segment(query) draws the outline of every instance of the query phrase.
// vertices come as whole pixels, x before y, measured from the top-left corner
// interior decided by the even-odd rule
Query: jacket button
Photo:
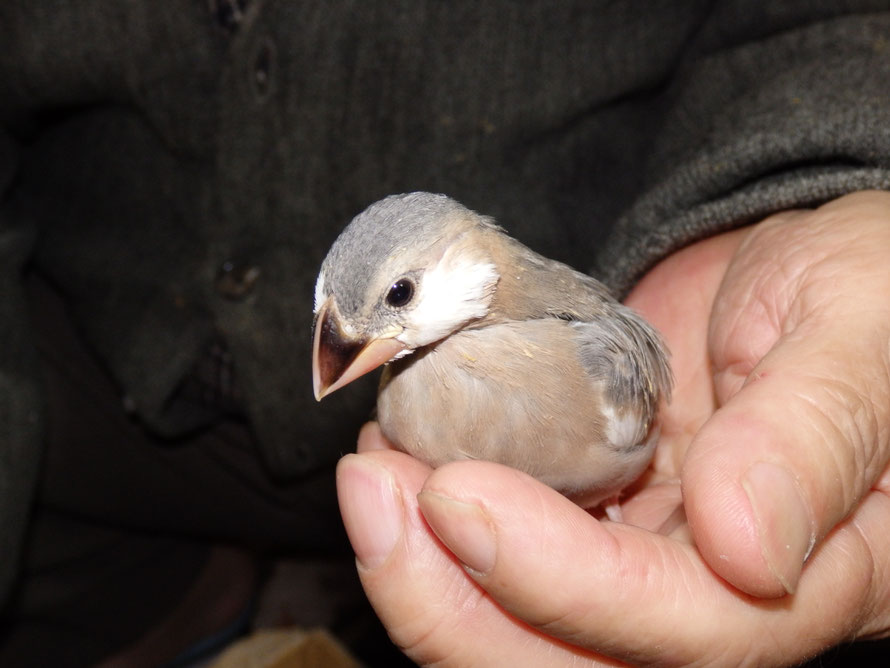
[[[244,12],[249,0],[210,0],[210,5],[211,11],[216,21],[222,28],[230,32],[234,32],[243,19]]]
[[[264,102],[269,96],[272,90],[273,79],[276,53],[274,45],[272,41],[268,39],[264,39],[260,43],[254,55],[251,76],[254,95],[258,102]]]
[[[261,273],[260,268],[253,265],[231,261],[226,261],[221,266],[217,274],[216,283],[216,290],[223,297],[232,301],[241,301],[248,297],[253,291]]]

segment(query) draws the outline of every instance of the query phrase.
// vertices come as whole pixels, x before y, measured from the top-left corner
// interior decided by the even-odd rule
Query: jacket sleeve
[[[7,194],[16,169],[16,145],[0,128],[0,607],[9,595],[20,559],[29,509],[36,483],[43,445],[43,398],[36,357],[29,333],[30,322],[24,292],[23,271],[33,245],[34,233],[30,227],[20,222],[12,223],[13,217],[9,215]]]
[[[855,190],[890,188],[890,12],[862,12],[844,16],[811,16],[805,21],[782,15],[761,16],[756,30],[750,26],[758,16],[753,3],[728,3],[705,23],[662,97],[662,125],[649,148],[639,197],[620,219],[609,242],[596,259],[595,271],[622,297],[641,276],[663,257],[702,238],[756,221],[783,209],[815,206]]]

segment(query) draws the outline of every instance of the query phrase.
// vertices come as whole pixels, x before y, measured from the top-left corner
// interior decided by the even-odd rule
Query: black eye
[[[414,285],[410,280],[403,278],[395,282],[390,288],[385,300],[390,306],[397,307],[405,306],[412,299],[414,292]]]

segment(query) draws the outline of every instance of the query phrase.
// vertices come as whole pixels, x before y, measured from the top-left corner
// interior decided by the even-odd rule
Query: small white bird
[[[559,262],[542,257],[507,235],[500,227],[444,195],[419,192],[387,197],[356,216],[335,242],[324,261],[315,288],[313,380],[317,400],[380,365],[386,364],[378,395],[378,418],[383,434],[399,448],[434,467],[458,459],[492,460],[526,472],[588,508],[605,502],[610,518],[621,518],[617,495],[646,469],[656,446],[653,425],[660,400],[669,401],[672,378],[665,347],[658,333],[635,312],[614,300],[600,282]]]

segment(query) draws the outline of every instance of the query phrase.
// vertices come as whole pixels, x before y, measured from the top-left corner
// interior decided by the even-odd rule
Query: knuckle
[[[821,454],[814,449],[811,454],[826,485],[838,487],[837,494],[824,494],[825,499],[837,499],[832,514],[835,522],[855,505],[886,466],[887,449],[880,436],[882,431],[881,422],[875,402],[863,392],[859,385],[845,378],[820,376],[810,379],[796,395],[796,417],[821,444]],[[811,440],[804,447],[819,446]]]

